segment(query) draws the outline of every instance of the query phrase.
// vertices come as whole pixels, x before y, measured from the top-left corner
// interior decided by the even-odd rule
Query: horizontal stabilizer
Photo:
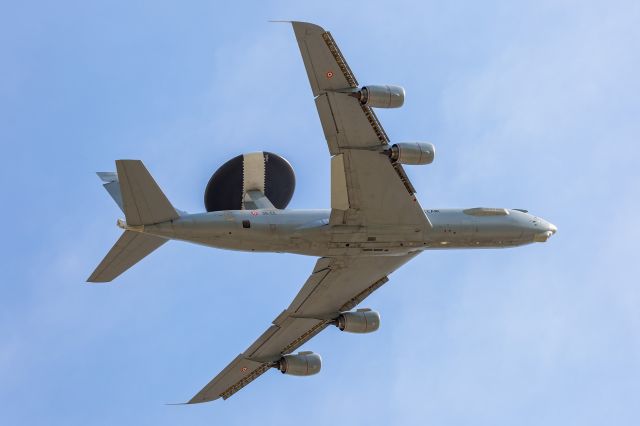
[[[116,160],[117,176],[119,180],[122,197],[123,208],[127,224],[131,226],[160,223],[178,218],[178,214],[147,170],[141,161],[137,160]]]
[[[110,282],[166,242],[164,238],[132,231],[125,231],[106,256],[87,280],[89,282]]]
[[[117,174],[113,172],[96,172],[100,179],[104,182],[103,186],[107,191],[123,212],[124,212],[122,197],[118,180]]]

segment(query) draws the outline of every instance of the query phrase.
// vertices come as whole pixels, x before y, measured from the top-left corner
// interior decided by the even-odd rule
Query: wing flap
[[[344,200],[344,188],[340,185],[332,185],[332,199],[343,200],[333,207],[330,225],[376,226],[396,226],[413,227],[420,230],[432,228],[430,223],[416,198],[411,191],[413,188],[400,165],[391,163],[387,157],[378,152],[365,150],[346,150],[341,156],[341,164],[346,185],[347,204]],[[337,182],[342,181],[335,176],[341,171],[336,167],[332,172],[332,179]],[[347,206],[347,209],[335,208]]]
[[[347,149],[357,147],[374,147],[387,144],[388,141],[386,135],[381,129],[377,132],[373,125],[378,119],[374,120],[373,111],[368,107],[362,105],[359,100],[347,93],[335,92],[329,92],[325,95],[332,114],[337,132],[335,136],[340,149]]]
[[[315,99],[315,102],[321,124],[328,146],[331,155],[337,155],[340,151],[340,147],[338,139],[339,129],[327,95],[326,93],[319,96]]]
[[[385,155],[377,152],[361,150],[351,150],[344,153],[346,180],[348,184],[348,197],[351,208],[359,210],[365,221],[364,226],[385,224],[394,225],[415,225],[422,228],[428,223],[424,212],[414,196],[409,193],[394,166]]]
[[[319,270],[314,272],[308,279],[285,312],[289,313],[297,313],[298,311],[309,298],[314,291],[322,282],[328,275],[330,270],[327,264],[325,267]]]
[[[331,155],[335,155],[346,149],[361,148],[369,148],[374,149],[388,144],[388,138],[372,109],[367,106],[362,106],[358,100],[347,93],[337,92],[326,92],[316,98],[315,102],[325,137]]]

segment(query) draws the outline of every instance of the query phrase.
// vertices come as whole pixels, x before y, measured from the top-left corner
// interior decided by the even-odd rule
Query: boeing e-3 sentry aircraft
[[[390,274],[423,251],[432,249],[510,247],[545,241],[557,231],[554,225],[523,210],[499,208],[423,209],[415,196],[416,191],[404,171],[403,165],[427,165],[434,160],[434,147],[428,142],[391,143],[372,108],[398,108],[404,103],[405,89],[395,86],[360,86],[330,33],[316,24],[292,22],[331,157],[331,210],[285,210],[294,190],[295,178],[290,163],[277,155],[265,151],[236,156],[219,168],[208,183],[205,193],[206,213],[188,214],[173,207],[140,160],[116,160],[117,173],[99,173],[105,187],[123,211],[126,220],[117,220],[124,233],[89,278],[88,282],[109,282],[170,239],[186,241],[217,248],[248,251],[293,253],[319,257],[312,272],[290,305],[277,316],[263,334],[204,387],[187,403],[198,403],[229,398],[272,367],[290,375],[306,376],[318,373],[321,367],[321,356],[309,351],[292,353],[331,324],[346,332],[369,333],[378,329],[381,320],[378,312],[368,309],[352,310],[387,281]]]

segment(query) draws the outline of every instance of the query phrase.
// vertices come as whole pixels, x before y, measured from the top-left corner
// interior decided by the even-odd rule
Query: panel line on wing
[[[333,119],[333,121],[335,128],[336,135],[342,133],[336,119],[336,114],[334,111],[330,101],[329,98],[328,94],[324,94],[323,96],[324,96],[326,101],[326,105],[328,106],[330,114]]]
[[[299,293],[294,299],[289,307],[288,311],[295,313],[299,311],[299,310],[309,298],[322,283],[332,270],[328,268],[316,272],[315,271],[307,281],[308,283],[317,282],[313,287],[309,289],[304,286],[302,290]],[[308,293],[303,293],[308,290]]]
[[[279,331],[280,331],[282,322],[279,324],[274,323],[243,353],[249,357],[253,356],[269,339]],[[283,315],[280,315],[276,320],[280,318]]]
[[[317,78],[318,72],[314,63],[313,62],[313,57],[309,51],[309,47],[306,41],[303,41],[304,46],[307,53],[306,57],[310,63],[311,67],[314,72],[308,72],[308,75],[310,79],[313,77],[313,81],[314,83],[315,81],[315,86],[316,90],[313,90],[319,92],[320,90],[320,83]],[[304,56],[303,54],[303,58],[304,60]],[[311,85],[313,86],[313,83]]]

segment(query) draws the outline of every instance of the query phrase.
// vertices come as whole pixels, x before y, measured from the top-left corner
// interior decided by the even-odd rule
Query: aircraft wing
[[[309,80],[322,126],[331,156],[331,197],[332,211],[330,225],[354,225],[358,226],[381,225],[404,225],[429,230],[432,226],[414,195],[415,190],[401,165],[393,162],[382,151],[388,147],[389,139],[372,108],[363,104],[351,94],[360,86],[330,33],[318,25],[301,22],[292,22],[293,27]]]
[[[238,356],[197,394],[187,403],[191,404],[210,401],[220,398],[227,399],[273,366],[284,355],[291,353],[324,329],[343,312],[352,309],[378,288],[388,281],[387,275],[394,271],[414,257],[418,252],[400,256],[319,258],[311,275],[288,307],[274,320],[272,324],[248,349]]]

